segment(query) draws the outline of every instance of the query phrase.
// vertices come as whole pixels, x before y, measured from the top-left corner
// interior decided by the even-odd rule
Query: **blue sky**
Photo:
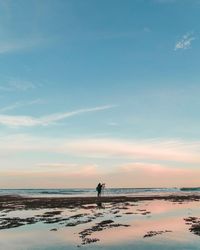
[[[200,147],[199,117],[200,101],[199,64],[200,0],[100,0],[69,0],[11,1],[1,0],[0,5],[0,105],[1,166],[2,187],[45,187],[92,186],[101,178],[110,182],[110,186],[138,186],[135,173],[139,170],[142,177],[147,171],[147,178],[139,185],[144,186],[162,186],[158,179],[151,173],[162,170],[169,175],[169,180],[163,186],[195,184],[194,176],[200,176],[198,169],[200,161],[199,153]],[[184,170],[185,175],[191,174],[191,182],[187,183],[178,173]],[[126,182],[126,174],[131,175],[132,181]],[[123,171],[124,179],[118,182]],[[152,177],[152,182],[148,182],[148,176]],[[79,181],[84,173],[84,180]],[[47,180],[43,184],[42,177]],[[111,176],[118,176],[114,180]]]

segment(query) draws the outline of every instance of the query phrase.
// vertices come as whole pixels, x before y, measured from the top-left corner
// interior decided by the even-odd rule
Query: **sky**
[[[53,188],[96,187],[97,182],[105,182],[108,187],[180,187],[200,185],[200,114],[200,81],[199,66],[200,44],[200,0],[52,0],[0,0],[0,188]]]

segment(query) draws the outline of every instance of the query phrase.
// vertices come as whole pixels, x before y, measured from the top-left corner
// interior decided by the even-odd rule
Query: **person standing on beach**
[[[97,193],[97,197],[100,197],[101,196],[102,186],[104,186],[100,183],[99,183],[96,188]]]

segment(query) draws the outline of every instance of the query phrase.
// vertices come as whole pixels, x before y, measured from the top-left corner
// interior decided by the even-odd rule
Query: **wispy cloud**
[[[77,163],[76,168],[70,169],[68,168],[59,168],[35,169],[30,170],[28,169],[23,171],[21,170],[11,170],[13,171],[5,170],[7,171],[0,170],[0,187],[17,188],[15,187],[22,188],[38,187],[45,188],[53,188],[67,187],[71,188],[84,187],[89,187],[87,186],[95,187],[100,175],[99,173],[99,169],[96,164],[88,164],[78,165]]]
[[[109,127],[110,126],[115,127],[119,125],[118,123],[110,121],[110,122],[107,123]]]
[[[153,187],[165,187],[174,186],[178,187],[189,186],[193,186],[198,185],[198,181],[200,176],[200,170],[197,168],[183,168],[174,166],[170,167],[164,164],[154,164],[146,162],[134,162],[132,163],[124,164],[119,167],[116,172],[111,174],[109,180],[112,181],[113,185],[119,185],[120,182],[121,186],[127,185],[131,187],[133,184],[138,187],[142,187],[146,186]]]
[[[187,33],[177,42],[176,43],[174,49],[175,51],[179,49],[189,49],[191,46],[192,41],[195,40],[195,36],[194,38],[193,33]]]
[[[118,159],[125,160],[143,161],[164,162],[178,162],[193,165],[200,164],[200,158],[199,154],[200,148],[200,141],[193,142],[191,141],[151,139],[153,140],[126,140],[110,138],[104,139],[97,138],[93,139],[71,139],[71,140],[64,138],[50,138],[34,137],[26,135],[15,135],[11,136],[6,136],[0,137],[0,154],[5,155],[21,152],[45,152],[57,154],[70,155],[74,157],[83,157],[89,159],[109,159],[114,160]]]
[[[115,167],[114,169],[106,171],[102,171],[101,166],[94,164],[71,164],[77,167],[72,167],[66,163],[65,166],[61,163],[57,163],[58,166],[49,163],[47,168],[42,167],[32,169],[20,170],[0,170],[0,183],[1,187],[16,188],[27,188],[34,187],[53,188],[70,187],[68,188],[77,187],[95,187],[97,183],[101,180],[105,182],[107,187],[134,187],[132,186],[141,187],[169,187],[197,186],[199,185],[200,171],[198,168],[192,168],[184,169],[176,166],[170,167],[160,164],[156,164],[140,162],[132,162],[127,164],[125,163]]]
[[[7,126],[14,127],[23,127],[42,126],[46,126],[61,120],[63,120],[70,117],[80,115],[85,113],[102,111],[116,107],[117,106],[112,105],[109,105],[105,106],[100,106],[98,107],[81,109],[69,112],[59,113],[53,114],[46,116],[44,116],[37,118],[30,116],[17,116],[5,115],[1,114],[0,117],[0,124]]]
[[[200,172],[198,168],[200,161],[199,150],[200,152],[200,141],[162,140],[158,138],[149,140],[139,140],[102,139],[74,139],[60,138],[38,137],[27,135],[11,135],[0,137],[0,147],[1,169],[0,180],[1,185],[5,187],[9,185],[20,187],[22,185],[51,187],[53,185],[60,187],[79,185],[84,187],[93,186],[101,179],[110,186],[130,186],[134,185],[139,187],[150,186],[187,186],[198,185],[200,176]],[[23,160],[27,158],[27,154],[34,153],[34,161],[30,167],[30,162],[25,164],[23,170],[18,167],[14,159],[20,155],[21,162],[20,167],[24,164]],[[60,158],[67,154],[67,158],[74,159],[74,163],[62,162],[55,160]],[[102,157],[109,163],[105,169],[105,165],[101,166]],[[81,156],[85,163],[83,165],[76,161]],[[8,165],[12,167],[12,171],[6,168],[4,158]],[[14,183],[13,176],[18,177]],[[35,157],[36,153],[39,153],[39,157]],[[121,162],[120,164],[115,162]]]
[[[63,151],[70,152],[79,155],[83,155],[88,157],[105,158],[113,158],[136,159],[149,159],[158,161],[169,161],[191,163],[200,163],[200,157],[198,151],[200,148],[200,143],[188,143],[180,141],[163,141],[158,139],[152,140],[137,141],[137,140],[130,141],[113,139],[84,139],[80,140],[75,140],[71,142],[66,143],[65,147],[63,147]]]
[[[50,162],[48,163],[39,163],[38,162],[37,167],[46,168],[52,169],[63,168],[68,168],[66,169],[77,167],[79,166],[76,164],[68,163],[58,162],[54,163]]]
[[[51,162],[49,163],[40,163],[35,166],[40,168],[39,169],[37,168],[36,171],[43,171],[43,172],[47,170],[53,172],[61,171],[67,175],[72,176],[90,175],[97,174],[98,170],[98,166],[95,164],[90,164],[86,165],[84,164],[66,163],[59,162],[55,163],[51,163]]]
[[[5,106],[1,108],[0,109],[0,113],[3,113],[8,111],[13,110],[21,106],[21,103],[20,102],[16,102],[16,103],[11,105]]]
[[[7,83],[2,86],[0,86],[0,90],[5,91],[10,91],[8,92],[15,91],[26,91],[32,89],[34,89],[39,86],[32,82],[27,80],[23,80],[14,78],[10,78]]]
[[[1,108],[0,109],[0,113],[2,113],[16,109],[22,107],[31,105],[40,104],[44,102],[40,99],[36,99],[34,100],[33,100],[29,102],[17,102],[13,104],[6,106],[5,106]]]
[[[2,0],[0,2],[1,17],[0,28],[0,37],[1,35],[0,44],[0,55],[5,54],[17,52],[23,52],[40,46],[47,43],[51,40],[45,36],[44,32],[36,31],[34,27],[35,21],[30,19],[29,25],[29,29],[25,29],[27,24],[25,20],[23,21],[22,15],[21,11],[25,11],[26,7],[26,3],[21,5],[21,9],[17,10],[19,8],[12,1]],[[29,8],[27,8],[31,10],[32,3],[30,3]],[[38,20],[40,15],[37,15]],[[40,4],[38,3],[37,7]],[[21,16],[21,18],[18,17]]]

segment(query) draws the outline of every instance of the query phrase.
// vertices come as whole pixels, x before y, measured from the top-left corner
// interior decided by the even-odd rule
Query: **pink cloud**
[[[90,158],[121,158],[125,159],[142,160],[167,161],[180,162],[194,164],[200,163],[200,157],[199,153],[200,149],[200,142],[181,141],[171,140],[152,139],[150,140],[127,140],[107,138],[103,139],[98,138],[94,139],[74,139],[68,140],[64,138],[53,138],[33,137],[26,135],[14,135],[12,136],[2,137],[0,144],[0,155],[5,156],[14,155],[19,153],[36,152],[42,152],[54,154],[67,154],[73,156],[78,156]]]
[[[175,141],[148,140],[144,141],[131,141],[108,139],[85,139],[81,140],[75,140],[71,142],[66,143],[62,150],[65,152],[70,152],[76,154],[81,154],[85,156],[92,157],[119,157],[137,159],[148,159],[168,161],[173,161],[191,163],[200,163],[200,157],[198,151],[200,148],[200,143],[191,143]]]
[[[184,169],[176,166],[172,167],[156,164],[148,163],[136,162],[138,163],[133,163],[125,164],[118,168],[118,170],[113,175],[112,182],[115,187],[120,183],[120,185],[130,187],[172,187],[195,186],[199,186],[200,170],[192,168],[190,169]]]
[[[30,170],[0,171],[0,188],[31,188],[29,187],[37,188],[59,188],[92,187],[96,187],[96,183],[98,182],[101,175],[99,171],[98,166],[94,164],[88,165],[82,165],[70,164],[64,167],[60,165],[55,164],[54,167],[51,165],[46,163],[45,166],[40,164],[39,163],[40,167],[35,170]]]
[[[116,167],[108,172],[101,170],[100,166],[96,166],[95,164],[78,166],[69,168],[57,167],[42,168],[32,171],[0,171],[0,183],[2,188],[29,187],[59,188],[82,187],[91,187],[95,188],[97,183],[101,181],[106,183],[107,187],[168,187],[199,186],[200,174],[200,169],[185,169],[174,167],[168,167],[157,164],[137,162],[135,163],[123,164],[123,165]]]

